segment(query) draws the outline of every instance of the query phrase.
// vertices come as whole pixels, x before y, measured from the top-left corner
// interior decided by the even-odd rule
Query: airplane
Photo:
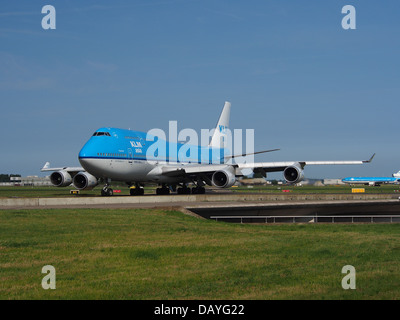
[[[379,186],[382,184],[393,184],[400,183],[400,171],[398,172],[393,174],[392,177],[349,177],[342,179],[342,182],[349,184],[362,184],[372,186]]]
[[[80,150],[78,158],[82,167],[65,167],[51,168],[48,161],[40,171],[54,171],[50,176],[51,183],[58,187],[66,187],[72,184],[78,190],[91,190],[101,182],[105,183],[100,194],[104,196],[112,196],[111,180],[123,181],[130,186],[130,195],[143,195],[145,183],[157,183],[159,187],[155,190],[157,195],[166,195],[172,191],[181,194],[205,194],[205,185],[221,188],[228,188],[234,185],[237,178],[243,176],[243,170],[249,169],[266,177],[268,172],[283,172],[283,176],[287,183],[295,184],[303,180],[304,176],[303,168],[307,165],[348,165],[363,164],[371,162],[375,154],[368,160],[346,161],[291,161],[277,162],[233,163],[232,158],[254,154],[276,151],[280,149],[266,150],[247,154],[229,155],[222,142],[227,138],[227,130],[229,126],[231,103],[226,101],[208,146],[189,146],[176,142],[169,142],[145,132],[106,127],[98,129]],[[181,161],[177,154],[186,153],[190,149],[189,155]],[[194,187],[189,188],[188,183],[193,183]]]

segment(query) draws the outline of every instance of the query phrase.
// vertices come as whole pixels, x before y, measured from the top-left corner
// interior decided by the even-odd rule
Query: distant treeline
[[[19,174],[0,174],[0,182],[10,182],[10,178],[13,177],[21,177],[21,175]]]

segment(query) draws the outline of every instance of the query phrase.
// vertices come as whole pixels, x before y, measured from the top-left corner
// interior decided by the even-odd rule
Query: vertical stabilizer
[[[209,146],[215,148],[224,148],[224,143],[226,139],[227,130],[229,127],[229,120],[230,116],[231,104],[230,102],[226,101],[220,116],[216,127],[210,142]]]

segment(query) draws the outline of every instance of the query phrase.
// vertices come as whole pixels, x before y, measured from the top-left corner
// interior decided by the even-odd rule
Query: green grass
[[[173,211],[136,209],[130,210],[61,209],[57,210],[0,210],[0,299],[400,299],[400,224],[319,225],[244,225],[202,220]],[[42,277],[41,270],[44,265],[53,265],[56,270],[56,290],[44,290],[41,286]],[[343,266],[349,264],[356,268],[356,290],[344,290],[341,286]]]
[[[29,198],[64,197],[89,197],[100,196],[101,186],[96,187],[94,190],[84,190],[78,195],[70,195],[70,190],[76,189],[72,187],[61,188],[53,187],[24,187],[0,187],[0,198]],[[344,186],[324,186],[320,187],[314,186],[255,186],[252,188],[248,188],[247,186],[233,187],[228,190],[232,192],[249,193],[268,193],[281,194],[285,190],[289,190],[293,193],[308,194],[335,194],[352,193],[352,187],[346,185]],[[399,194],[399,185],[384,185],[386,186],[377,187],[363,186],[359,188],[365,188],[365,193],[380,194],[378,193],[393,194]],[[129,188],[124,184],[116,184],[111,186],[115,190],[119,189],[122,193],[115,193],[114,196],[125,196],[129,195]],[[145,186],[145,194],[156,194],[155,190],[156,186]]]

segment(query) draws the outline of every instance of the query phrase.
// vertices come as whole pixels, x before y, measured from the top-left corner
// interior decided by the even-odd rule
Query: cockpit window
[[[111,136],[110,133],[106,132],[96,132],[92,135],[95,136]]]

